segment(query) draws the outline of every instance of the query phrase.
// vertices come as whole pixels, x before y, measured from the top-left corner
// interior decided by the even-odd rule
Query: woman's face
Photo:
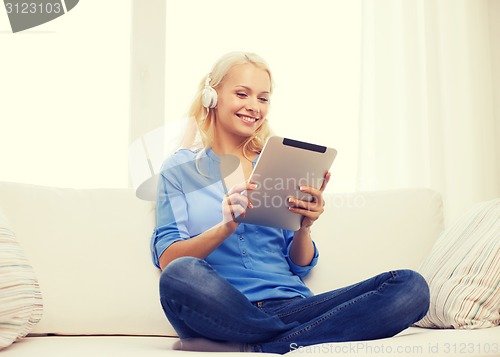
[[[264,117],[268,114],[271,85],[270,77],[266,71],[257,67],[252,64],[235,65],[226,75],[221,85],[217,90],[218,94],[218,103],[216,109],[217,120],[216,121],[216,129],[219,137],[226,137],[229,135],[239,140],[243,140],[253,135],[258,128],[262,125]]]

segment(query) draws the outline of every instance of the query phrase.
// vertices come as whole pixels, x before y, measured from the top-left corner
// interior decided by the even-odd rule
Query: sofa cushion
[[[28,261],[23,251],[10,228],[6,218],[0,208],[0,349],[3,349],[19,339],[26,336],[40,319],[42,315],[42,299],[39,285],[32,267]]]
[[[497,199],[478,204],[468,211],[453,225],[442,234],[434,246],[430,254],[419,270],[429,283],[431,298],[429,313],[416,326],[438,328],[453,328],[470,329],[490,327],[500,324],[500,199]]]
[[[352,284],[387,270],[400,269],[417,269],[421,265],[444,228],[443,222],[442,201],[440,194],[430,189],[401,189],[383,191],[329,194],[325,195],[325,211],[312,228],[312,236],[319,250],[320,257],[317,265],[306,278],[307,284],[315,293],[319,293]]]
[[[0,200],[19,241],[33,265],[43,291],[44,305],[44,317],[31,333],[60,335],[104,334],[176,335],[161,309],[158,290],[159,270],[152,265],[149,242],[154,226],[154,207],[152,203],[136,199],[133,189],[79,189],[57,188],[17,183],[0,182]]]
[[[490,357],[497,356],[500,351],[500,344],[498,340],[500,326],[492,329],[470,330],[440,330],[411,327],[391,338],[366,341],[328,343],[302,347],[291,343],[290,350],[285,356],[324,357],[330,356],[335,357],[343,356],[358,357],[467,357]],[[6,357],[107,357],[111,356],[128,357],[213,357],[217,356],[228,357],[279,357],[279,354],[250,352],[251,353],[229,352],[219,353],[207,352],[175,351],[171,350],[178,339],[169,337],[117,336],[51,336],[47,337],[30,337],[10,348]]]

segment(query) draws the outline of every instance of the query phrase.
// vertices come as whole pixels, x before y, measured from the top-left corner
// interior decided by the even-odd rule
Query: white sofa
[[[138,200],[131,189],[98,189],[82,190],[44,187],[3,181],[0,185],[0,205],[36,273],[41,289],[44,305],[42,318],[29,335],[0,352],[1,357],[56,356],[118,356],[123,357],[132,356],[201,355],[196,352],[183,352],[170,350],[177,338],[161,309],[158,296],[158,280],[160,272],[151,263],[149,241],[154,225],[154,203]],[[326,195],[326,211],[313,228],[313,235],[320,252],[320,262],[307,279],[308,285],[317,293],[352,283],[389,269],[406,268],[417,269],[443,229],[443,209],[440,195],[428,189],[411,189],[380,192]],[[477,330],[437,330],[412,327],[393,338],[366,342],[337,343],[291,349],[290,354],[427,356],[487,356],[500,355],[493,347],[500,342],[500,327]]]

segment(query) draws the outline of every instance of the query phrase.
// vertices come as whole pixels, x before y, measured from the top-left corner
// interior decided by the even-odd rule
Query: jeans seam
[[[279,317],[279,318],[283,317],[300,312],[309,308],[313,306],[321,304],[325,302],[326,301],[336,298],[338,295],[334,296],[326,296],[324,299],[317,301],[311,303],[306,305],[303,305],[299,308],[294,309],[283,313],[279,313],[275,315]],[[342,293],[349,291],[355,287],[355,286],[352,287],[343,291]]]
[[[398,275],[399,274],[395,271],[390,271],[389,273],[392,275],[391,278],[388,279],[377,288],[377,291],[380,292],[384,290],[388,285],[388,281],[393,282],[397,279]]]
[[[294,337],[298,336],[304,332],[309,330],[322,323],[329,318],[335,314],[354,304],[355,304],[364,299],[374,294],[376,292],[372,291],[367,293],[348,303],[343,304],[339,307],[310,324],[304,327],[300,330],[286,336],[280,339],[276,340],[276,342],[284,342]]]
[[[304,332],[309,330],[322,323],[329,318],[335,314],[356,303],[374,294],[375,294],[375,290],[370,292],[358,297],[358,298],[347,303],[345,303],[340,306],[326,315],[323,316],[319,319],[308,325],[304,327],[300,330],[286,336],[280,339],[276,340],[276,342],[284,342],[294,337],[298,336]],[[398,276],[397,271],[392,271],[388,272],[393,276],[387,280],[394,281]],[[376,291],[379,292],[385,289],[388,285],[387,281],[380,285]],[[318,303],[326,301],[334,297],[330,297],[320,301]],[[311,304],[306,306],[308,307],[316,304]],[[298,309],[294,311],[301,311],[301,309]]]
[[[159,299],[161,300],[168,301],[171,305],[176,306],[180,306],[181,309],[186,308],[198,315],[206,321],[212,321],[220,325],[221,328],[227,329],[227,327],[223,327],[223,321],[206,314],[199,310],[187,305],[182,302],[177,302],[177,299],[172,297],[166,296]],[[237,333],[241,335],[247,334],[258,336],[263,335],[260,333],[254,333],[250,331],[248,332],[242,332],[238,331]],[[175,276],[169,276],[169,278],[179,283],[185,284],[184,280],[176,278]],[[241,328],[241,325],[238,327]],[[169,309],[173,310],[172,308]]]
[[[212,315],[208,315],[202,312],[196,310],[186,305],[182,305],[181,309],[184,308],[188,309],[192,312],[196,314],[200,319],[219,325],[219,329],[232,330],[230,331],[244,337],[249,335],[254,336],[262,336],[265,334],[258,332],[248,331],[245,329],[241,329],[241,324],[238,326],[241,330],[236,330],[228,326],[225,326],[224,321],[213,317]],[[176,303],[173,299],[167,299],[171,302]],[[189,325],[188,327],[192,329]],[[195,331],[197,330],[192,330]]]

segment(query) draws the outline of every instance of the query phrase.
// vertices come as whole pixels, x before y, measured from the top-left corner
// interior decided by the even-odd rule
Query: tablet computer
[[[236,222],[241,222],[274,227],[296,231],[300,228],[302,215],[289,211],[288,197],[297,197],[304,200],[312,200],[311,195],[300,192],[300,186],[311,186],[319,189],[324,181],[325,174],[329,171],[337,153],[336,149],[277,136],[272,136],[267,140],[251,174],[250,181],[257,185],[256,189],[248,191],[248,197],[254,208],[247,209],[244,219],[240,216],[235,218]]]

